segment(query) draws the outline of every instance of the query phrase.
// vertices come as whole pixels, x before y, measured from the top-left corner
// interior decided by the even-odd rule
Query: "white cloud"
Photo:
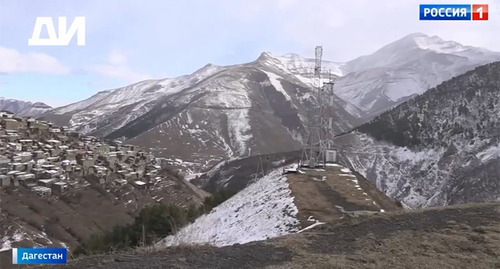
[[[248,10],[242,2],[234,0],[230,6],[229,15],[237,14],[232,18],[245,22],[249,21],[257,23],[261,22],[261,28],[275,30],[274,40],[284,40],[291,44],[295,44],[295,51],[284,51],[280,46],[276,49],[285,53],[293,52],[312,57],[315,45],[323,45],[325,59],[336,61],[347,61],[359,56],[372,53],[379,48],[408,34],[416,32],[439,36],[447,40],[453,40],[463,44],[483,47],[493,50],[500,51],[500,35],[495,34],[500,27],[500,7],[497,0],[484,0],[480,3],[489,4],[489,20],[480,22],[474,21],[419,21],[419,4],[423,4],[421,0],[355,0],[351,1],[339,0],[310,0],[306,1],[294,0],[278,0],[274,1],[256,0],[252,1],[252,9]],[[281,25],[276,28],[271,27],[276,25],[266,25],[271,20],[264,14],[272,14],[273,21]],[[453,3],[471,4],[469,0],[454,0]],[[432,0],[436,3],[450,3],[446,0]],[[275,48],[267,47],[272,52]]]
[[[70,72],[70,69],[62,64],[55,58],[49,55],[42,53],[22,53],[16,50],[0,46],[0,73],[5,73],[9,74],[13,73],[30,72],[36,72],[58,74],[66,74]]]
[[[97,65],[91,66],[89,69],[103,76],[115,78],[119,79],[124,82],[129,83],[136,82],[147,79],[151,78],[150,76],[136,72],[130,68],[128,64],[126,55],[122,52],[118,50],[113,50],[108,54],[107,64]]]
[[[109,54],[108,59],[109,63],[113,65],[126,65],[127,63],[127,59],[125,55],[121,52],[116,50],[114,50]]]

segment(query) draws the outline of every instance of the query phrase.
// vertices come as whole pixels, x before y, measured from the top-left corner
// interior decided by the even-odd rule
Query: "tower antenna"
[[[313,108],[310,118],[309,130],[306,141],[303,144],[301,158],[299,166],[312,168],[320,166],[325,167],[327,162],[336,162],[336,152],[334,149],[334,133],[333,129],[334,103],[334,94],[333,92],[334,84],[330,71],[329,81],[322,85],[321,76],[322,70],[322,46],[316,46],[315,51],[315,61],[313,83],[314,91],[316,91],[316,104]]]

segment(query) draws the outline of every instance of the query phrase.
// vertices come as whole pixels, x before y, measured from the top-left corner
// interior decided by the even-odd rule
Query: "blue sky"
[[[265,50],[277,55],[293,52],[306,57],[312,57],[315,45],[323,44],[325,60],[346,61],[373,52],[382,46],[413,32],[421,32],[470,45],[483,47],[500,52],[500,10],[494,0],[483,0],[478,2],[489,4],[490,21],[442,22],[418,21],[418,5],[428,3],[476,3],[457,0],[451,1],[381,0],[377,1],[369,0],[247,0],[210,0],[162,1],[92,0],[86,1],[58,0],[50,1],[0,0],[0,97],[34,101],[41,101],[53,106],[60,106],[87,98],[99,91],[124,86],[144,79],[172,77],[191,73],[209,63],[220,65],[234,64],[253,61]],[[86,46],[76,46],[76,35],[68,46],[28,46],[27,40],[31,37],[37,16],[53,17],[66,16],[70,24],[75,16],[86,16]]]

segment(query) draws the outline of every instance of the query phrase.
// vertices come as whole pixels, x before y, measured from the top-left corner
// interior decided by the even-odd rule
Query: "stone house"
[[[58,164],[60,161],[60,157],[59,159],[58,155],[57,155],[53,157],[50,157],[46,158],[47,162],[54,165]]]
[[[10,164],[10,161],[8,157],[6,156],[0,156],[0,168],[9,168]]]
[[[69,172],[73,171],[74,167],[72,163],[70,162],[72,161],[67,160],[63,160],[61,163],[62,170],[65,172]]]
[[[33,157],[38,160],[39,159],[46,159],[44,158],[48,157],[48,153],[47,155],[44,151],[40,150],[38,150],[34,152],[34,156]]]
[[[134,187],[138,188],[139,189],[145,189],[147,185],[146,182],[140,181],[134,181],[133,183]]]
[[[55,180],[53,179],[39,179],[37,182],[39,186],[42,186],[50,188],[55,182]]]
[[[11,163],[11,170],[13,171],[17,171],[22,172],[27,170],[27,165],[25,163],[15,162],[16,163]]]
[[[6,175],[0,175],[0,186],[4,187],[7,186],[11,185],[11,179]]]
[[[73,161],[76,160],[77,150],[75,149],[69,149],[65,150],[65,155],[67,160]]]
[[[113,182],[115,185],[116,186],[122,187],[126,185],[128,182],[127,180],[123,179],[115,179]]]
[[[45,169],[41,168],[32,168],[30,171],[31,173],[35,175],[35,179],[37,179],[37,180],[42,178],[42,176],[46,171]]]
[[[15,178],[19,183],[19,184],[24,186],[28,186],[33,183],[35,183],[35,176],[34,174],[30,174],[24,173],[22,174],[17,174],[15,177]]]
[[[6,130],[10,130],[18,132],[20,124],[17,120],[13,119],[3,119],[2,123],[2,127]]]
[[[52,157],[56,157],[60,155],[61,154],[61,150],[59,148],[55,147],[49,150],[51,158]]]
[[[17,156],[21,157],[20,162],[27,162],[31,160],[32,158],[32,153],[30,152],[20,152],[16,154]]]
[[[51,188],[53,193],[56,194],[61,194],[65,192],[66,191],[68,187],[67,183],[63,182],[56,182],[52,184]]]
[[[51,196],[52,192],[50,188],[42,186],[34,186],[33,188],[32,186],[32,191],[43,198],[45,198]]]

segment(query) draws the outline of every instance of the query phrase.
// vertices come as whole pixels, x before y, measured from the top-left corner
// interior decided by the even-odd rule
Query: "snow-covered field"
[[[280,81],[282,78],[275,74],[270,72],[266,72],[264,71],[267,75],[272,86],[278,91],[283,94],[283,95],[287,101],[291,101],[292,99],[284,89]]]
[[[207,214],[199,218],[193,223],[180,230],[176,235],[167,237],[159,243],[157,247],[174,246],[184,244],[208,244],[218,246],[232,245],[237,243],[241,244],[280,236],[299,231],[299,223],[297,217],[298,210],[293,201],[286,176],[282,175],[282,168],[273,171],[258,180]]]

